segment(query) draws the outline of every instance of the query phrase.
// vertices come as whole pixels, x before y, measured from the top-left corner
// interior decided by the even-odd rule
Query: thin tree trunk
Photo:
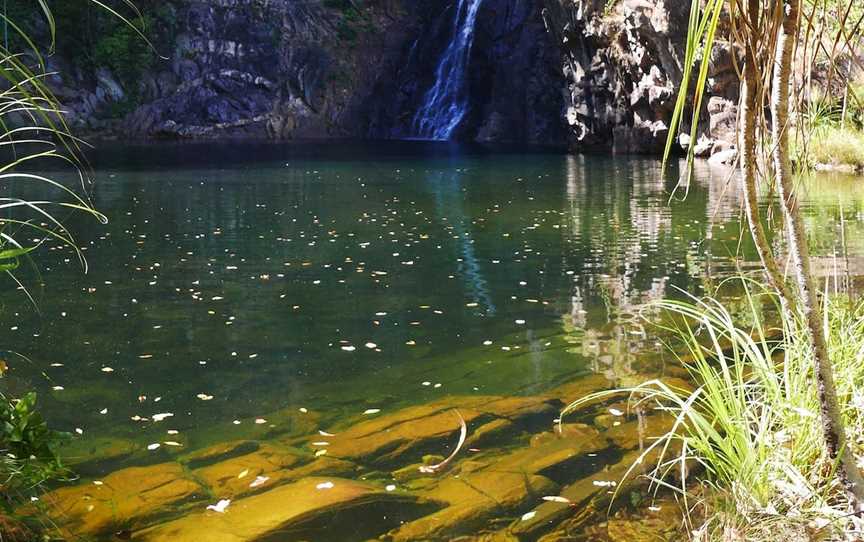
[[[794,296],[789,295],[789,289],[776,261],[761,222],[758,204],[757,179],[757,148],[756,143],[758,111],[762,104],[761,95],[759,89],[760,79],[757,67],[755,43],[751,41],[747,47],[741,91],[742,97],[742,129],[740,133],[740,163],[745,212],[757,253],[771,283],[780,294],[786,309],[794,314],[795,308]],[[757,2],[751,0],[748,4],[748,14],[752,28],[758,28],[758,20],[760,9]]]
[[[779,6],[783,11],[782,28],[778,34],[774,65],[771,102],[774,145],[773,157],[779,195],[781,199],[788,246],[800,293],[800,307],[807,324],[813,353],[824,440],[831,460],[839,464],[839,476],[857,511],[861,510],[864,503],[864,478],[857,466],[847,438],[839,407],[831,362],[829,356],[821,310],[810,265],[809,253],[803,221],[795,198],[789,147],[789,98],[795,42],[797,40],[800,0],[788,0]]]

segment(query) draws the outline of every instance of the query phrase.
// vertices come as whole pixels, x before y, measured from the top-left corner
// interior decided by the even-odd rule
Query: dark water
[[[68,248],[43,251],[37,261],[45,287],[32,273],[23,277],[39,303],[37,313],[11,284],[2,297],[5,350],[27,355],[29,362],[6,353],[11,372],[3,385],[15,391],[34,387],[53,426],[78,434],[74,461],[87,461],[87,443],[110,439],[139,447],[133,457],[89,461],[88,472],[99,474],[126,464],[147,462],[147,444],[178,440],[187,449],[255,434],[255,419],[287,407],[314,410],[332,425],[372,408],[387,411],[453,394],[530,395],[582,374],[600,371],[621,379],[637,379],[659,357],[657,339],[635,318],[641,306],[664,297],[712,291],[724,277],[756,267],[748,242],[740,243],[739,200],[724,171],[697,170],[695,182],[672,198],[677,168],[664,177],[656,160],[568,156],[537,151],[518,152],[421,145],[358,146],[336,143],[290,146],[181,146],[109,148],[100,152],[94,204],[111,219],[107,227],[81,218],[73,224],[90,266],[86,276]],[[821,274],[853,281],[864,253],[864,201],[858,180],[820,178],[808,185],[806,211]],[[153,414],[172,414],[155,424]]]

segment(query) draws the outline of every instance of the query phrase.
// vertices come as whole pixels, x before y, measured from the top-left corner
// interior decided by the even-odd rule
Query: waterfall
[[[439,140],[447,140],[465,115],[469,103],[465,91],[466,73],[474,37],[474,32],[477,16],[482,0],[457,0],[457,7],[453,22],[452,38],[448,46],[442,54],[435,73],[435,83],[425,94],[422,105],[415,115],[413,122],[414,133],[418,137]]]

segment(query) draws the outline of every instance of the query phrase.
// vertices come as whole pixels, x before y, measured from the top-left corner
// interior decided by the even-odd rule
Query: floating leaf
[[[223,499],[218,501],[217,505],[208,505],[205,509],[214,511],[218,513],[224,513],[232,501],[229,499]]]

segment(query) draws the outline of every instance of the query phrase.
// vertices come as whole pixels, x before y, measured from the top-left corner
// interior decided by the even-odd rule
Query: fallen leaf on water
[[[265,483],[269,480],[269,477],[265,476],[257,476],[256,479],[251,482],[249,486],[251,488],[257,487],[264,484]]]
[[[218,513],[224,513],[229,505],[230,505],[231,501],[230,499],[222,499],[215,505],[208,505],[205,509],[214,511]]]

